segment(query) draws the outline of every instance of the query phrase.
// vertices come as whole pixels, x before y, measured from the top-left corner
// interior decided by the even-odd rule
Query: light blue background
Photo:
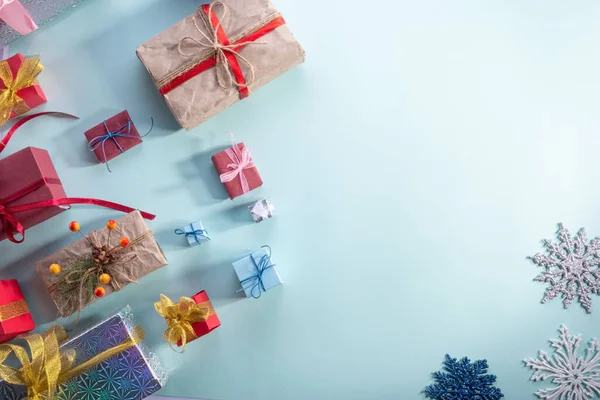
[[[180,130],[134,53],[138,45],[192,12],[200,2],[188,0],[89,0],[72,12],[17,43],[12,50],[41,55],[46,69],[39,79],[51,102],[43,108],[76,113],[81,121],[37,120],[21,130],[7,148],[6,155],[31,144],[49,150],[69,195],[105,198],[159,214],[151,225],[171,264],[86,310],[85,316],[105,316],[129,302],[172,377],[160,394],[221,399],[419,399],[447,352],[456,357],[487,358],[507,399],[533,399],[535,389],[521,360],[547,347],[562,322],[586,340],[598,334],[599,297],[593,299],[594,314],[588,315],[576,304],[564,311],[560,300],[539,304],[546,285],[531,281],[541,270],[524,258],[541,250],[540,238],[552,238],[560,220],[573,232],[585,225],[591,238],[600,234],[598,149],[600,144],[600,57],[598,50],[600,3],[590,0],[571,2],[552,0],[488,2],[474,0],[438,1],[278,0],[277,5],[307,53],[307,62],[193,131]],[[80,220],[84,231],[94,230],[119,214],[95,208],[78,207],[28,231],[26,244],[0,243],[0,275],[20,280],[40,328],[48,328],[56,312],[33,268],[34,261],[77,239],[67,229],[68,221]],[[166,324],[152,309],[161,292],[175,298],[207,289],[223,324],[217,331],[189,345],[185,355],[174,354],[161,337]],[[156,128],[141,145],[112,161],[112,175],[87,152],[83,131],[126,107],[142,132],[154,116]],[[264,187],[234,201],[228,200],[209,158],[229,143],[228,130],[248,144],[265,182]],[[265,244],[270,244],[284,283],[256,301],[234,293],[239,287],[230,263]],[[212,237],[210,244],[192,248],[172,230],[201,217]],[[265,196],[276,205],[276,218],[254,225],[245,206]]]

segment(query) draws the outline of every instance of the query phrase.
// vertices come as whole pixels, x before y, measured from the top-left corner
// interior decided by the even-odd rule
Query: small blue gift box
[[[242,286],[238,292],[244,291],[247,297],[259,298],[263,292],[282,283],[281,279],[276,269],[271,257],[271,248],[264,245],[261,249],[242,259],[233,263],[233,266]]]
[[[197,221],[187,225],[182,229],[176,229],[175,232],[178,235],[184,235],[187,239],[190,246],[199,245],[210,240],[208,233],[203,225],[202,221]]]

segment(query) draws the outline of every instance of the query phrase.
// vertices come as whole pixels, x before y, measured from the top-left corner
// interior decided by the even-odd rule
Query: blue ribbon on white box
[[[208,232],[206,231],[202,221],[197,221],[185,226],[183,229],[176,229],[174,234],[180,235],[184,235],[187,239],[190,246],[200,245],[203,242],[209,241]]]
[[[244,291],[247,297],[252,297],[256,299],[260,298],[263,292],[265,292],[269,289],[282,283],[279,275],[271,258],[271,248],[268,246],[263,246],[260,250],[240,260],[233,263],[234,268],[242,286],[236,293]]]

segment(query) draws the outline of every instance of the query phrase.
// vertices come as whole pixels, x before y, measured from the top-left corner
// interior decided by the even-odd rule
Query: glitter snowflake
[[[580,229],[574,237],[559,222],[557,236],[559,242],[555,243],[549,240],[544,240],[543,243],[548,255],[538,253],[534,256],[529,258],[537,265],[545,268],[545,271],[535,278],[536,281],[547,282],[551,285],[547,289],[541,302],[544,303],[555,298],[561,293],[564,307],[568,308],[577,295],[581,306],[590,314],[591,310],[591,301],[590,293],[599,294],[600,292],[600,237],[596,237],[589,242],[584,228]]]
[[[488,365],[486,360],[478,360],[473,363],[466,357],[459,360],[446,355],[443,368],[446,372],[437,371],[432,374],[436,383],[425,388],[424,391],[426,397],[437,400],[471,400],[475,399],[486,400],[496,400],[500,399],[504,396],[500,390],[492,385],[496,382],[496,376],[487,374]]]
[[[556,351],[552,358],[540,350],[536,360],[528,359],[524,361],[526,366],[534,370],[531,380],[535,382],[550,379],[557,386],[552,388],[539,390],[536,394],[540,399],[549,400],[583,400],[597,398],[600,394],[600,347],[596,339],[590,341],[583,357],[577,355],[582,335],[570,336],[567,328],[563,325],[559,330],[559,340],[551,340],[550,345]]]

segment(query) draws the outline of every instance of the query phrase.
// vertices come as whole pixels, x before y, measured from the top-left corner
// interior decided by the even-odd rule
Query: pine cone
[[[93,259],[97,264],[102,265],[106,265],[114,262],[118,259],[117,255],[109,252],[109,247],[105,246],[100,247],[94,247],[92,253]]]

